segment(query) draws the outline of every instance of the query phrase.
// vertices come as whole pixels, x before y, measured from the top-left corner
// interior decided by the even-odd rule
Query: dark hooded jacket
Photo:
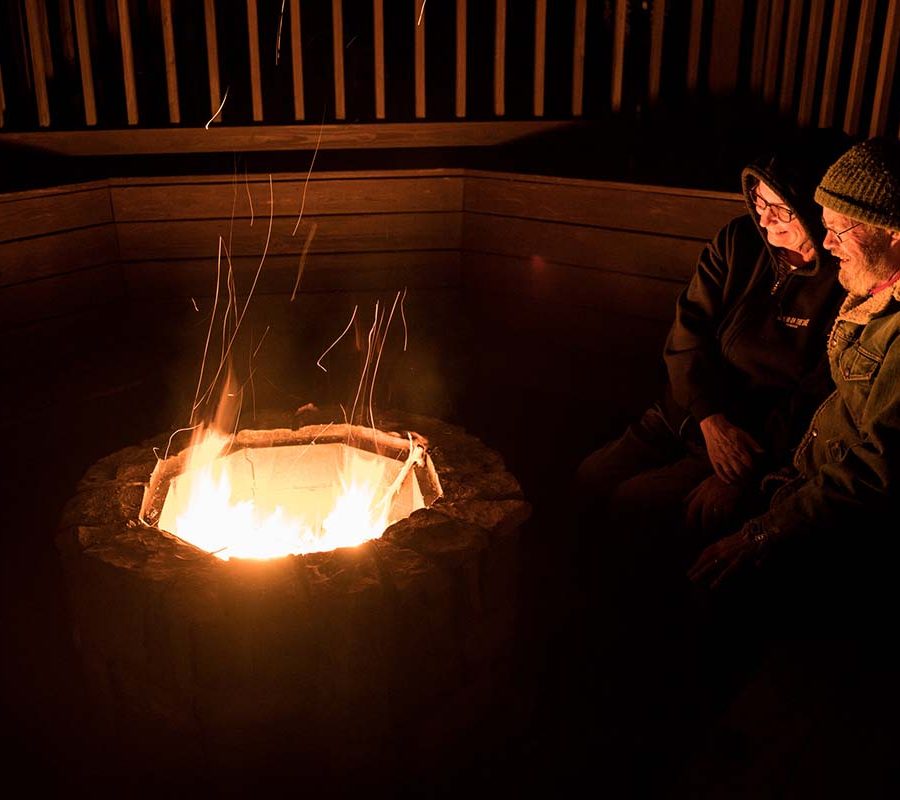
[[[709,415],[722,412],[729,421],[745,429],[763,446],[768,456],[760,465],[762,471],[783,463],[802,435],[815,408],[832,390],[826,355],[826,339],[845,294],[837,279],[837,262],[823,247],[825,232],[821,222],[821,210],[813,201],[814,190],[825,171],[852,143],[840,133],[820,130],[801,138],[779,152],[752,162],[742,171],[742,185],[748,211],[723,227],[701,254],[693,278],[677,300],[674,322],[663,353],[669,381],[663,408],[670,425],[687,439],[703,445],[698,423]],[[770,245],[759,222],[750,193],[761,179],[793,209],[814,245],[816,257],[810,262],[793,270],[779,256],[779,249]]]

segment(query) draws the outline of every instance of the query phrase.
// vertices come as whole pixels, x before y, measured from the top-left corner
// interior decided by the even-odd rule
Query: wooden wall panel
[[[0,246],[0,287],[77,271],[85,268],[117,262],[116,235],[112,225],[102,225],[7,242]]]
[[[629,274],[685,282],[690,275],[701,247],[695,240],[565,224],[470,214],[466,219],[463,242],[464,251],[497,253],[533,260],[537,265],[542,261],[553,261],[580,267],[602,269]]]
[[[311,178],[307,185],[305,176],[281,176],[271,184],[276,216],[292,217],[295,224],[305,190],[304,215],[329,214],[363,214],[373,212],[408,212],[459,211],[462,207],[463,179],[461,174],[444,176],[441,172],[414,177],[387,175],[331,176],[324,174]],[[254,218],[254,227],[269,216],[270,189],[267,175],[234,178],[140,181],[131,179],[113,181],[110,190],[116,221],[207,219]]]
[[[661,321],[671,321],[675,300],[684,285],[683,281],[655,279],[644,276],[579,267],[564,263],[530,260],[492,253],[471,252],[465,254],[463,277],[465,291],[478,294],[509,295],[519,300],[538,304],[551,303],[561,307],[568,307],[574,316],[587,308]]]
[[[3,329],[30,324],[39,319],[48,319],[79,314],[89,310],[106,306],[115,298],[124,298],[120,267],[117,262],[63,274],[58,274],[46,279],[31,281],[3,287],[0,291],[0,318]]]
[[[460,254],[458,250],[396,253],[311,253],[304,263],[299,288],[304,293],[317,292],[397,291],[401,289],[455,287],[460,285]],[[217,276],[216,264],[209,259],[184,259],[129,263],[123,275],[129,297],[143,301],[151,299],[181,299],[186,306],[193,300],[215,296]],[[300,269],[299,256],[267,256],[256,284],[255,295],[270,294],[292,295]],[[239,257],[231,260],[238,297],[245,298],[252,284],[260,259],[255,257]]]
[[[491,213],[552,221],[565,221],[574,223],[705,239],[710,238],[724,222],[747,211],[744,202],[738,195],[730,193],[675,189],[605,182],[482,173],[472,173],[466,180],[464,211],[469,212]]]
[[[4,242],[84,227],[110,224],[112,220],[108,189],[104,186],[84,185],[74,190],[62,189],[25,192],[0,196],[0,242]]]
[[[308,225],[315,221],[317,229],[310,246],[310,252],[350,252],[446,249],[456,246],[460,238],[461,216],[460,212],[441,212],[428,214],[385,214],[317,216],[306,215],[296,236],[291,236],[296,221],[291,217],[275,218],[267,251],[269,255],[299,254],[304,247]],[[268,219],[257,219],[252,227],[244,220],[235,222],[233,226],[226,220],[201,220],[121,223],[117,225],[122,262],[199,257],[217,258],[219,236],[229,243],[231,255],[261,255],[266,249]]]

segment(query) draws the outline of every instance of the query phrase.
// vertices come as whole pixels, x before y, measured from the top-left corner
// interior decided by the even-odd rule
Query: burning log
[[[268,768],[312,775],[346,775],[358,770],[426,769],[478,725],[511,659],[518,591],[518,531],[531,513],[518,484],[497,454],[457,427],[423,416],[401,415],[379,420],[380,429],[419,432],[427,442],[435,474],[429,477],[427,462],[416,466],[426,505],[390,525],[381,536],[359,545],[266,560],[232,559],[226,562],[146,523],[157,518],[161,491],[184,463],[181,453],[157,464],[152,447],[165,448],[168,437],[123,449],[97,462],[86,472],[64,511],[57,539],[63,562],[74,633],[102,729],[134,755],[127,768],[221,772]],[[323,426],[290,427],[241,432],[235,441],[246,447],[282,447],[321,441]],[[404,439],[369,430],[371,440],[394,446]],[[342,439],[355,430],[343,425],[330,433]]]

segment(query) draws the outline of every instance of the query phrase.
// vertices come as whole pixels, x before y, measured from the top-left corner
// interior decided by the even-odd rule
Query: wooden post
[[[812,114],[813,100],[815,91],[824,15],[824,0],[812,0],[809,18],[809,25],[806,38],[806,50],[802,84],[798,112],[798,122],[801,127],[807,127],[812,122]]]
[[[252,111],[254,121],[263,121],[263,109],[260,64],[258,19],[257,10],[257,0],[246,0],[248,23],[248,38],[251,87]]]
[[[296,120],[303,120],[305,116],[304,90],[302,57],[301,24],[299,0],[291,0],[290,9],[291,29],[292,65],[293,82],[294,110]]]
[[[629,4],[627,0],[616,0],[613,51],[613,66],[611,84],[611,107],[614,112],[621,110],[623,97],[624,71],[627,16]]]
[[[85,115],[85,121],[88,126],[93,126],[97,124],[96,107],[88,25],[85,4],[85,0],[74,0],[75,24]]]
[[[344,119],[346,115],[345,104],[345,94],[344,75],[342,5],[341,0],[332,0],[332,29],[335,101],[335,115],[337,119]]]
[[[43,52],[42,39],[39,28],[40,18],[36,0],[26,0],[25,7],[33,73],[39,125],[47,128],[50,124],[49,100],[46,83],[45,62]]]
[[[573,37],[572,97],[572,116],[581,116],[583,112],[584,58],[585,54],[586,16],[586,0],[576,0]]]
[[[466,46],[467,26],[467,0],[456,0],[456,75],[455,98],[455,114],[457,118],[464,118],[466,114],[466,83],[467,77],[466,62],[467,50]]]
[[[546,0],[536,0],[535,11],[535,39],[534,62],[533,91],[533,114],[537,117],[543,116],[544,112],[546,48]]]
[[[205,32],[206,36],[208,71],[209,77],[211,112],[214,116],[210,121],[216,123],[221,121],[222,113],[217,113],[222,103],[219,78],[217,36],[214,0],[204,0]]]
[[[890,0],[885,21],[883,42],[876,84],[872,115],[870,123],[869,133],[870,137],[881,135],[885,133],[893,80],[897,64],[898,46],[900,39],[900,0]]]
[[[692,93],[697,91],[699,79],[699,68],[700,48],[703,19],[703,0],[692,0],[691,23],[688,51],[686,83],[688,91]]]
[[[656,0],[652,6],[651,29],[650,60],[648,74],[648,101],[651,106],[658,101],[660,90],[663,45],[664,23],[666,4],[665,0]]]
[[[125,85],[127,118],[129,125],[136,125],[139,121],[132,41],[128,0],[118,0],[119,31],[122,56],[124,84]]]
[[[59,6],[59,11],[60,33],[63,49],[63,57],[67,64],[74,64],[76,56],[75,40],[72,13],[72,7],[69,0],[62,0]]]
[[[377,119],[385,119],[385,78],[384,55],[384,33],[383,0],[373,0],[374,44],[374,78],[375,100],[375,115]]]
[[[494,112],[496,116],[503,116],[505,112],[505,49],[506,27],[506,0],[496,0],[495,9],[495,42],[494,65]]]
[[[758,0],[755,21],[750,79],[750,85],[753,92],[760,93],[763,85],[765,69],[765,56],[769,10],[768,4],[770,0]]]
[[[843,127],[848,134],[854,135],[858,132],[864,86],[875,11],[875,0],[861,0],[854,52]]]
[[[772,0],[768,32],[768,38],[766,51],[765,72],[763,86],[763,98],[768,103],[774,103],[779,72],[780,42],[784,0]]]
[[[846,23],[848,0],[835,0],[833,10],[828,49],[823,84],[819,118],[819,127],[830,127],[833,123],[834,114],[844,29]]]
[[[425,6],[426,0],[417,0],[414,4],[414,33],[415,111],[416,118],[421,119],[425,117],[426,113],[425,70]]]
[[[174,31],[171,4],[171,0],[161,0],[161,14],[165,59],[169,116],[171,123],[175,124],[180,122],[180,114],[177,75],[176,55],[174,41]]]
[[[800,30],[804,1],[800,0],[790,0],[787,25],[779,106],[782,113],[787,114],[792,107],[798,55]],[[811,47],[813,43],[807,37],[807,48]]]
[[[743,0],[716,0],[713,11],[712,30],[712,44],[710,58],[708,85],[711,91],[718,94],[729,94],[736,88],[738,75],[738,61],[740,52],[741,22],[743,11]]]

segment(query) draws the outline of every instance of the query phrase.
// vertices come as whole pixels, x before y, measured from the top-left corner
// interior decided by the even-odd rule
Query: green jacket
[[[828,340],[829,363],[836,390],[820,405],[794,455],[795,478],[775,493],[769,511],[752,522],[776,540],[789,535],[811,533],[848,533],[860,530],[881,530],[865,522],[894,517],[890,502],[900,482],[900,289],[900,282],[869,299],[849,296],[842,306]]]

